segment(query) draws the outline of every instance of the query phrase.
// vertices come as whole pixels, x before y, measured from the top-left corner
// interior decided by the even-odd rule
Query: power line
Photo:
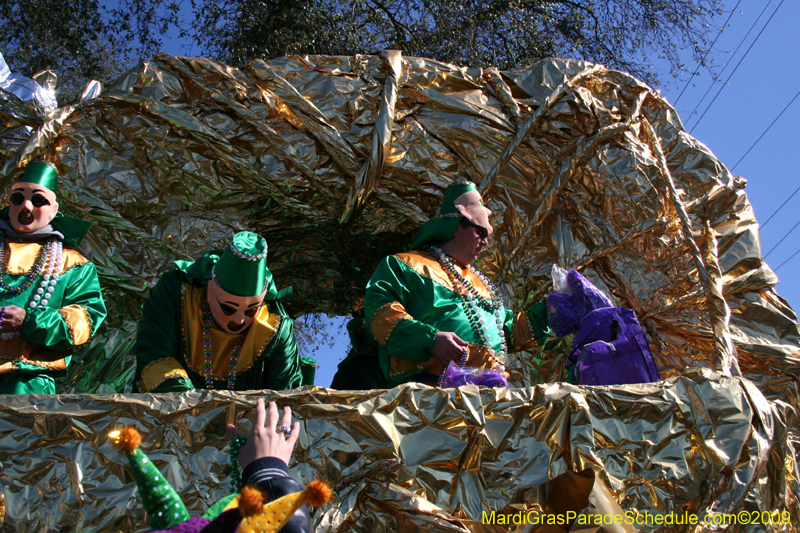
[[[767,220],[764,224],[760,225],[760,229],[763,229],[770,220],[787,204],[790,199],[800,191],[800,185],[781,205],[778,209],[769,216]]]
[[[777,121],[789,107],[800,95],[800,90],[798,92],[779,114],[766,129],[750,147],[731,169],[731,173],[738,165],[750,152],[761,139]]]
[[[676,105],[688,87],[691,83],[692,79],[696,76],[700,68],[704,63],[708,55],[713,48],[719,38],[730,20],[733,14],[736,10],[741,2],[741,0],[739,0],[720,29],[716,37],[697,66],[697,67],[690,77],[683,89],[673,104]]]
[[[799,226],[800,226],[800,221],[798,221],[780,240],[777,244],[774,245],[764,257],[765,260],[778,245],[779,245],[791,234],[793,230]]]
[[[754,40],[750,45],[745,53],[739,61],[733,71],[725,82],[720,88],[714,98],[694,125],[693,124],[692,130],[697,127],[722,91],[735,73],[754,45],[763,33],[766,28],[785,0],[781,0],[780,4],[777,7]]]
[[[734,51],[731,55],[731,61],[733,57],[735,57],[741,47],[746,41],[752,31],[756,26],[765,12],[771,4],[773,0],[769,0],[765,5],[761,12],[746,34],[741,40]],[[693,116],[708,94],[714,87],[716,80],[718,80],[726,70],[730,63],[726,63],[719,74],[712,82],[704,94],[698,102],[695,107],[689,115],[689,119],[687,119],[687,123]]]
[[[786,260],[773,270],[774,273],[789,261],[797,255],[800,254],[800,249],[799,249]]]

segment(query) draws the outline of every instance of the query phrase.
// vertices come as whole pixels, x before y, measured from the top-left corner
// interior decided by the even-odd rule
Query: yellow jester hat
[[[303,491],[286,495],[263,505],[262,493],[253,486],[244,487],[242,491],[238,502],[239,510],[243,517],[238,529],[238,533],[276,533],[284,526],[297,510],[306,503],[316,507],[320,507],[331,500],[332,493],[329,487],[322,481],[316,480],[309,483]]]

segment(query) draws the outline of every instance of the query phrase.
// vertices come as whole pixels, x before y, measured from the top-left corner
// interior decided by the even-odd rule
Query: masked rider
[[[55,394],[55,377],[64,374],[71,360],[71,349],[87,342],[107,316],[95,266],[74,249],[91,227],[91,223],[67,217],[58,212],[57,192],[58,174],[54,164],[35,162],[28,165],[21,179],[11,187],[8,207],[0,211],[0,323],[0,394],[18,393]]]
[[[247,231],[235,234],[228,248],[207,253],[195,261],[175,261],[178,268],[163,275],[145,303],[137,334],[137,388],[143,392],[172,392],[201,389],[258,390],[262,389],[285,390],[302,385],[301,365],[292,323],[279,300],[291,295],[291,287],[278,291],[267,267],[267,243],[261,236]]]

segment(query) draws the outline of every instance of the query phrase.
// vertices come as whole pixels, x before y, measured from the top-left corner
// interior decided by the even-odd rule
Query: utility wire
[[[731,61],[736,55],[741,47],[745,42],[764,14],[773,0],[769,0],[765,5],[761,12],[748,31],[737,46],[733,53],[731,55]],[[689,115],[690,119],[694,116],[697,110],[714,86],[716,81],[720,78],[730,64],[729,62],[724,65],[722,70],[716,78],[712,82],[702,97],[698,102],[695,107]]]
[[[798,92],[779,114],[766,129],[750,147],[731,169],[732,172],[739,164],[750,152],[763,137],[771,128],[789,107],[800,95],[800,90]]]
[[[800,185],[779,207],[779,208],[768,217],[767,221],[760,225],[760,229],[763,229],[769,222],[788,202],[793,196],[797,194],[797,192],[800,192]]]
[[[749,153],[789,107],[800,95],[800,90],[798,92],[773,121],[732,168],[732,172]],[[768,218],[764,223],[760,225],[761,231],[770,221],[800,190],[800,185],[795,190]],[[771,253],[797,226],[800,222],[797,223],[767,254]]]
[[[722,91],[735,73],[754,45],[758,40],[770,22],[785,0],[781,0],[780,4],[777,7],[754,40],[750,45],[745,53],[739,61],[733,71],[725,82],[720,88],[714,98],[697,121],[692,128],[692,130],[697,127]]]
[[[731,60],[735,57],[741,47],[747,39],[773,0],[769,0],[765,5],[761,12],[739,44],[731,55]],[[720,78],[730,64],[731,63],[726,63],[719,74],[712,82],[704,94],[698,102],[695,107],[689,115],[689,119],[687,121],[694,117],[697,110],[714,86],[716,81]]]
[[[779,242],[772,247],[764,257],[765,260],[771,253],[779,245],[791,234],[793,230],[799,226],[800,226],[800,221],[798,221],[780,240]]]
[[[789,261],[797,255],[800,254],[800,250],[797,250],[795,253],[773,270],[774,273]]]
[[[674,103],[676,105],[690,84],[692,80],[697,74],[704,63],[708,55],[727,26],[729,21],[741,2],[741,0],[739,0],[720,29],[716,37],[697,66],[697,67],[690,77],[686,84]]]

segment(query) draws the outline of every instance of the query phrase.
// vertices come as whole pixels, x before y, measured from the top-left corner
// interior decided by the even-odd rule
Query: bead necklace
[[[53,240],[51,239],[46,242],[40,250],[36,261],[29,274],[25,274],[23,283],[15,287],[9,286],[0,276],[0,288],[5,292],[9,292],[13,295],[18,295],[28,290],[34,282],[37,277],[41,275],[46,260],[49,254]],[[5,252],[6,244],[4,236],[0,234],[0,272],[5,271]]]
[[[468,267],[484,284],[489,290],[491,295],[488,299],[482,296],[475,286],[458,271],[449,258],[439,247],[432,247],[429,252],[434,256],[455,285],[460,288],[463,295],[476,302],[476,304],[488,312],[494,312],[502,303],[498,290],[483,274],[471,265]]]
[[[238,458],[239,449],[246,443],[246,437],[240,433],[231,441],[229,453],[232,467],[231,477],[231,492],[236,493],[240,492],[242,488],[242,483],[241,474],[239,470],[240,464]]]
[[[57,284],[63,264],[63,242],[56,240],[50,242],[50,250],[47,267],[42,278],[40,285],[36,290],[32,297],[32,301],[28,304],[32,308],[39,307],[46,307],[49,299],[52,295]]]
[[[464,368],[468,359],[468,353],[467,349],[462,347],[462,356],[459,364],[459,368]],[[442,370],[441,374],[438,381],[438,387],[442,389],[444,382],[448,366],[445,366]]]
[[[211,335],[212,315],[207,300],[203,301],[203,335],[204,357],[204,375],[207,389],[213,389],[214,382],[214,378],[212,374],[213,368],[213,353],[211,339]],[[246,335],[244,331],[240,336],[233,350],[229,359],[227,382],[227,387],[230,391],[235,389],[236,371],[237,364]]]
[[[27,274],[23,283],[15,287],[10,287],[0,275],[0,289],[14,295],[18,295],[29,289],[34,283],[36,278],[41,275],[42,279],[39,286],[32,294],[28,308],[46,308],[49,300],[53,293],[58,282],[63,265],[63,242],[52,237],[43,245],[36,262],[29,275]],[[0,231],[0,273],[4,272],[5,246],[5,238]],[[0,338],[9,339],[17,337],[19,333],[0,333]],[[2,307],[2,316],[5,316],[5,307]]]
[[[431,247],[430,252],[436,259],[461,297],[464,310],[469,322],[478,337],[483,337],[485,345],[491,357],[501,365],[505,364],[507,352],[507,347],[503,327],[505,320],[505,312],[499,292],[495,286],[477,269],[470,264],[469,268],[490,291],[491,297],[487,299],[482,296],[474,285],[457,270],[448,257],[439,247]],[[499,353],[493,349],[489,325],[486,319],[480,314],[479,307],[488,312],[493,313],[501,344]]]

